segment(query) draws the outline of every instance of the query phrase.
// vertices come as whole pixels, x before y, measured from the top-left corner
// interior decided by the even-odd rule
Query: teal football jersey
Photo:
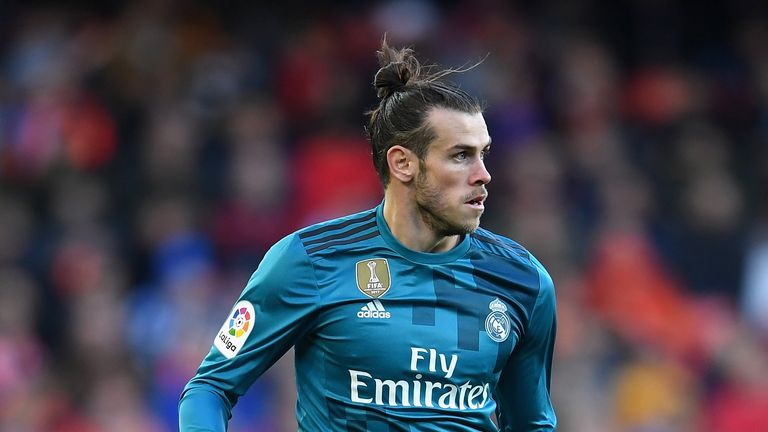
[[[515,242],[482,229],[464,237],[456,247],[446,253],[421,253],[406,248],[394,238],[383,217],[383,204],[374,209],[312,226],[287,236],[271,248],[250,280],[217,334],[210,351],[183,392],[179,406],[181,431],[225,431],[232,407],[252,383],[289,349],[294,346],[298,397],[296,412],[299,431],[554,431],[557,420],[550,400],[550,372],[556,328],[554,286],[549,274],[531,254]],[[494,411],[499,427],[492,421]]]

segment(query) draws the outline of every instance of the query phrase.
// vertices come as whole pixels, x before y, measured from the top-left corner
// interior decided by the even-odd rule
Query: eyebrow
[[[450,150],[474,150],[476,147],[472,145],[460,143],[456,144],[455,144],[448,149]],[[489,139],[487,143],[482,147],[483,149],[489,147],[491,144],[491,139]]]

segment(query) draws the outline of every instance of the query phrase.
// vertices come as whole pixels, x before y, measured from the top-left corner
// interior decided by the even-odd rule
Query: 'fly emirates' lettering
[[[434,349],[411,347],[410,369],[416,373],[412,381],[374,378],[369,372],[349,369],[351,398],[352,402],[368,404],[411,407],[439,407],[444,409],[461,410],[482,408],[487,402],[490,395],[490,387],[488,383],[473,383],[469,381],[459,385],[448,382],[424,380],[421,371],[437,372],[438,366],[443,374],[446,380],[450,380],[454,373],[458,362],[458,355],[454,354],[448,356],[438,352]]]

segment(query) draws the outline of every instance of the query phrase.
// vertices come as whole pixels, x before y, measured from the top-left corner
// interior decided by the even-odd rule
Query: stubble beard
[[[425,170],[418,174],[415,182],[416,194],[416,203],[420,216],[426,225],[435,233],[440,236],[444,236],[463,235],[470,234],[476,230],[479,224],[479,218],[470,223],[458,223],[450,220],[446,214],[447,212],[446,206],[441,199],[442,195],[440,190],[432,185],[428,182]]]

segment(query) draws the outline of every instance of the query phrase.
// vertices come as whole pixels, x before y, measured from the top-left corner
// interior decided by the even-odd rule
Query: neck
[[[398,197],[389,187],[385,194],[385,199],[383,211],[384,218],[394,237],[402,244],[409,249],[420,252],[427,252],[434,253],[445,252],[455,247],[459,242],[461,236],[457,235],[444,236],[437,233],[423,220],[417,208],[413,197]]]

